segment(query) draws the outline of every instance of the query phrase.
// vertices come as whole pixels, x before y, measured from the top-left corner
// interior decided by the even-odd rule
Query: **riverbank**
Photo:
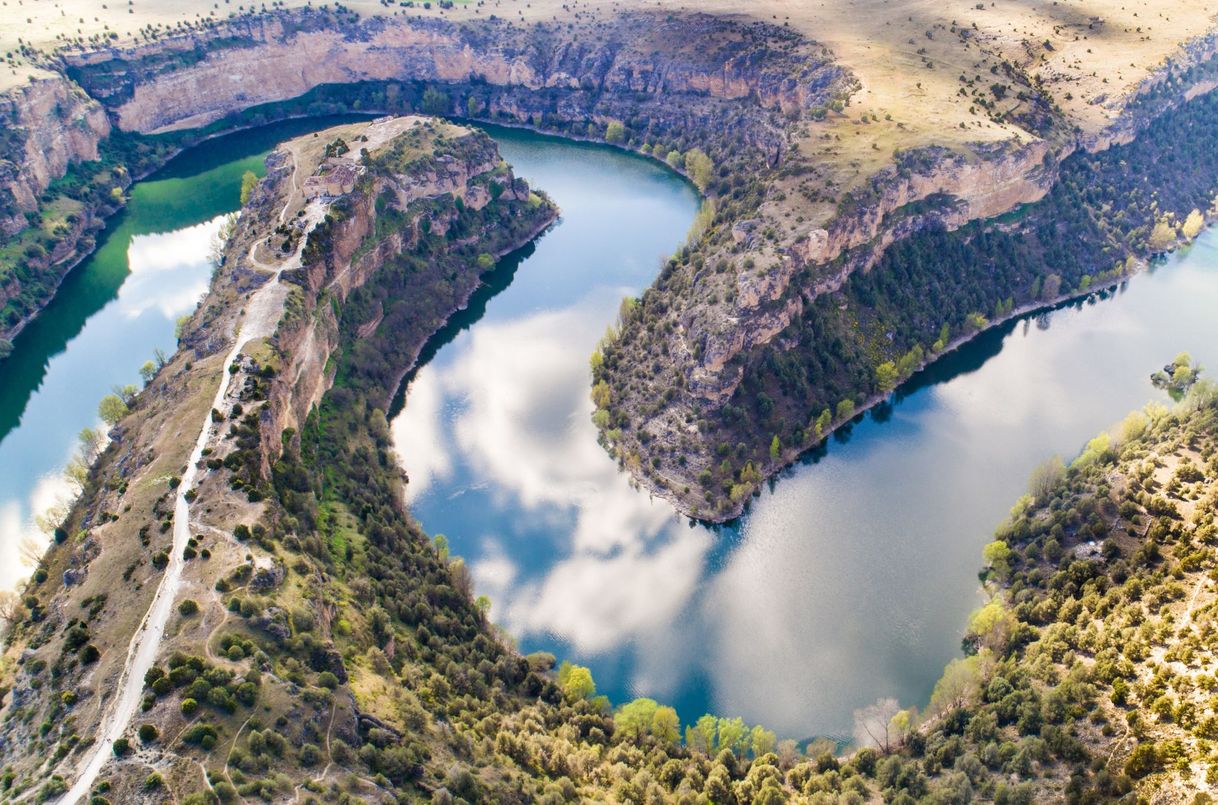
[[[132,402],[132,412],[115,429],[115,439],[92,470],[84,493],[61,530],[71,537],[52,546],[23,597],[27,604],[5,647],[10,654],[26,648],[73,658],[54,684],[72,692],[72,709],[57,735],[67,749],[54,760],[58,766],[81,769],[71,793],[87,792],[100,769],[125,752],[151,668],[175,650],[205,655],[226,610],[218,590],[230,574],[270,574],[271,586],[254,579],[253,586],[267,591],[282,581],[283,561],[268,544],[251,560],[251,548],[231,536],[238,525],[259,520],[272,462],[297,416],[302,420],[333,381],[328,359],[347,323],[335,319],[333,310],[360,308],[364,284],[378,272],[392,273],[429,252],[437,270],[455,270],[463,259],[471,286],[481,274],[468,250],[481,242],[494,252],[520,246],[522,238],[552,222],[555,212],[502,165],[490,138],[447,123],[410,119],[347,126],[295,141],[269,157],[270,173],[256,190],[227,244],[210,292],[181,333],[182,346]],[[345,194],[306,203],[299,190],[325,159],[322,149],[346,138],[374,154],[361,185]],[[81,599],[94,608],[78,629],[89,643],[46,644],[35,635]],[[59,696],[35,698],[32,689],[9,697],[9,708],[31,706],[60,714],[65,706]],[[46,665],[12,666],[10,687],[25,689]],[[141,717],[155,720],[165,735],[183,715],[174,704]],[[183,757],[168,760],[165,776],[180,785],[195,762]],[[5,728],[11,747],[39,740],[6,715]],[[371,202],[385,193],[397,193],[402,205],[377,209],[387,220],[377,222]],[[446,247],[446,233],[455,226],[464,229],[465,246]],[[95,741],[79,738],[91,724],[99,724]],[[278,248],[284,237],[294,245],[289,253]],[[267,277],[262,267],[273,264],[275,276]]]

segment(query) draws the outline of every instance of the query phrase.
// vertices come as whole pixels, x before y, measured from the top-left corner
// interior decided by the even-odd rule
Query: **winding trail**
[[[71,788],[58,802],[62,805],[69,805],[87,799],[100,771],[113,756],[113,745],[127,730],[142,700],[145,674],[154,664],[182,582],[183,554],[191,535],[191,512],[187,494],[195,488],[203,451],[217,429],[210,416],[211,408],[222,409],[233,377],[227,370],[249,341],[273,335],[287,292],[279,281],[281,272],[299,265],[308,233],[324,217],[326,206],[315,200],[305,208],[306,227],[296,251],[288,260],[275,267],[256,262],[258,268],[272,271],[274,276],[250,297],[233,345],[221,366],[221,380],[187,463],[187,468],[177,489],[174,510],[173,539],[169,560],[150,606],[130,642],[124,667],[108,712],[103,714],[92,750]],[[292,204],[296,194],[290,191],[283,210]]]

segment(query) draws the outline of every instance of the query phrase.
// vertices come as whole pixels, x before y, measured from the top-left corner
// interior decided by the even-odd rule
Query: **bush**
[[[321,760],[321,753],[319,747],[310,743],[306,743],[301,747],[299,758],[302,766],[314,766]]]
[[[159,731],[157,727],[151,724],[145,723],[140,726],[138,730],[138,735],[141,741],[146,744],[156,740],[159,735]]]
[[[199,606],[197,602],[192,599],[184,599],[178,606],[179,613],[184,617],[188,617],[199,612]]]

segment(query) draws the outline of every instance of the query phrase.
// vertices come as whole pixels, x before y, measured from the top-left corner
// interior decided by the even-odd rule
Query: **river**
[[[690,185],[655,163],[605,148],[492,128],[506,160],[559,203],[563,218],[534,245],[495,270],[490,288],[446,330],[409,386],[405,408],[392,423],[415,517],[470,564],[478,592],[491,596],[491,617],[517,638],[523,651],[546,650],[591,667],[600,691],[617,703],[642,694],[673,703],[687,722],[708,711],[765,724],[785,736],[850,735],[851,711],[883,695],[922,705],[944,664],[956,655],[969,611],[979,603],[980,550],[1039,462],[1055,453],[1069,458],[1095,433],[1159,394],[1148,374],[1183,350],[1218,368],[1218,237],[1207,233],[1196,246],[1114,292],[992,330],[912,380],[886,405],[769,485],[739,522],[714,529],[690,522],[635,488],[597,444],[590,416],[588,357],[624,297],[649,285],[663,257],[680,245],[699,203]],[[175,319],[190,310],[207,285],[209,242],[222,217],[236,208],[241,173],[255,169],[272,143],[335,120],[288,123],[208,141],[133,188],[130,207],[109,227],[97,253],[70,275],[56,301],[16,340],[14,356],[0,365],[0,582],[10,588],[23,574],[21,543],[44,544],[34,516],[67,489],[62,472],[82,427],[96,425],[96,402],[116,384],[138,382],[138,368],[156,349],[172,350]]]

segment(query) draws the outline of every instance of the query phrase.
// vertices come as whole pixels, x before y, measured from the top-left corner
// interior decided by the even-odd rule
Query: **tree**
[[[714,716],[707,714],[699,718],[695,724],[686,729],[686,741],[690,748],[708,755],[713,751],[717,730],[717,720]]]
[[[1169,222],[1166,218],[1160,218],[1155,225],[1148,240],[1148,244],[1152,251],[1159,252],[1169,249],[1177,241],[1177,234],[1174,225]]]
[[[1065,464],[1059,456],[1054,456],[1041,464],[1033,471],[1029,481],[1029,493],[1038,501],[1042,502],[1052,494],[1060,480],[1064,477],[1066,469]]]
[[[1044,278],[1040,295],[1040,298],[1045,301],[1051,301],[1056,299],[1060,296],[1062,283],[1062,278],[1056,274],[1050,274]]]
[[[781,453],[781,442],[778,435],[776,433],[772,439],[769,450],[771,460],[776,461],[779,457]]]
[[[99,416],[108,426],[112,427],[128,413],[128,407],[126,403],[116,395],[112,394],[104,396],[99,404],[98,409]]]
[[[892,721],[901,710],[898,701],[894,698],[888,697],[879,699],[872,704],[854,711],[854,736],[856,744],[861,747],[874,747],[885,753],[891,751],[895,744]]]
[[[748,734],[748,730],[742,719],[738,717],[733,719],[722,718],[718,719],[718,740],[717,747],[720,751],[727,749],[735,752],[742,747]]]
[[[822,438],[828,430],[832,423],[832,414],[828,408],[824,408],[817,418],[814,425],[817,438]]]
[[[590,670],[586,667],[575,665],[565,660],[560,666],[558,673],[559,684],[565,696],[572,701],[578,701],[587,699],[595,695],[595,685]]]
[[[842,400],[837,404],[836,413],[836,417],[839,422],[843,422],[853,418],[855,411],[855,402],[851,399],[847,398]]]
[[[932,352],[937,353],[944,351],[946,348],[950,338],[950,327],[946,322],[941,327],[938,339],[932,344]]]
[[[935,685],[931,697],[930,710],[935,713],[941,713],[963,704],[976,695],[979,687],[980,671],[980,659],[977,654],[969,657],[953,659],[946,667],[942,677]]]
[[[1189,240],[1195,239],[1200,233],[1204,227],[1205,222],[1204,217],[1198,209],[1193,209],[1187,217],[1182,227],[1182,233],[1185,238]]]
[[[243,206],[247,204],[258,181],[257,175],[252,171],[247,170],[242,175],[240,191],[240,204]]]
[[[610,120],[606,127],[604,136],[606,141],[610,143],[620,143],[624,141],[625,137],[625,130],[624,125],[621,121],[615,120]]]
[[[157,365],[151,360],[147,360],[141,367],[139,371],[141,377],[146,386],[155,376],[158,369]]]
[[[614,716],[614,722],[617,733],[628,739],[636,741],[651,733],[656,713],[660,707],[655,700],[648,698],[639,698],[622,706]]]
[[[761,725],[753,726],[751,733],[751,739],[752,749],[754,757],[760,757],[774,751],[777,741],[775,733],[765,729]]]
[[[1006,542],[1001,540],[994,540],[985,546],[983,550],[983,558],[987,565],[991,567],[1001,576],[1005,576],[1009,571],[1009,562],[1012,552]]]
[[[450,104],[448,96],[440,90],[434,87],[428,87],[424,92],[422,97],[421,108],[423,112],[432,115],[443,115],[448,113],[450,108]]]
[[[1126,764],[1125,769],[1126,774],[1136,779],[1157,771],[1161,764],[1155,744],[1149,742],[1137,744]]]
[[[972,614],[967,631],[968,638],[978,646],[1000,652],[1006,645],[1017,625],[1017,621],[1000,601],[992,600]]]
[[[686,152],[684,159],[685,170],[690,179],[703,191],[713,178],[714,163],[706,153],[697,148],[693,148]]]
[[[892,391],[896,387],[899,377],[899,372],[893,361],[887,361],[877,366],[875,371],[877,387],[883,392],[887,393]]]
[[[0,591],[0,633],[6,632],[13,624],[23,619],[25,615],[25,610],[20,596],[14,591]]]
[[[652,718],[652,734],[658,739],[667,743],[676,743],[680,736],[680,721],[675,709],[669,706],[658,706]]]

